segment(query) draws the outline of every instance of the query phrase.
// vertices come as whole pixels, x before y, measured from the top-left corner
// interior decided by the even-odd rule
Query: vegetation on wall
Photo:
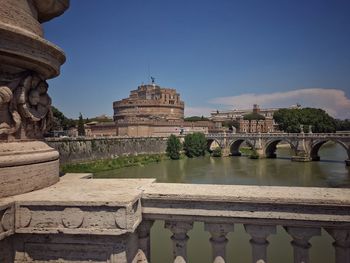
[[[138,166],[147,165],[145,164],[159,162],[167,157],[161,154],[153,154],[151,155],[125,156],[119,157],[114,159],[110,159],[100,160],[89,162],[73,164],[67,164],[61,166],[61,171],[65,173],[71,172],[74,173],[93,173],[117,169],[125,167]]]
[[[185,136],[185,140],[183,146],[185,153],[189,158],[203,156],[205,155],[207,148],[207,142],[204,133],[200,133],[196,132],[198,133],[189,134]]]
[[[335,132],[337,127],[336,126],[336,120],[329,116],[325,111],[321,109],[309,108],[304,108],[300,109],[280,109],[274,113],[274,118],[276,122],[279,126],[279,129],[286,132],[295,133],[300,133],[300,125],[304,125],[304,132],[308,132],[309,126],[310,124],[312,127],[312,132],[317,133],[322,133]]]
[[[170,135],[170,136],[167,141],[167,145],[166,152],[170,159],[176,160],[180,158],[180,152],[182,148],[181,142],[180,142],[179,138],[178,138],[174,135]]]

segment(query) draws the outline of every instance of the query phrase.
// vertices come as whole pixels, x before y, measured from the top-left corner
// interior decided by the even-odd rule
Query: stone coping
[[[140,188],[155,181],[154,179],[117,179],[119,180],[107,179],[81,180],[81,179],[92,178],[91,174],[86,173],[79,174],[75,174],[67,174],[61,177],[59,182],[47,188],[32,192],[15,196],[10,198],[6,198],[0,201],[0,203],[19,202],[22,204],[31,204],[42,205],[46,204],[55,205],[91,205],[118,206],[132,203],[141,198],[142,191]]]
[[[330,206],[334,205],[339,206],[350,206],[350,189],[306,187],[290,187],[268,186],[236,185],[220,185],[198,184],[186,184],[156,183],[143,187],[144,192],[142,198],[145,199],[155,199],[186,201],[204,201],[227,202],[244,202],[286,204],[329,205]]]

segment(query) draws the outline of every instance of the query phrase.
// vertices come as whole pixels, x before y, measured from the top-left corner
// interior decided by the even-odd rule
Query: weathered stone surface
[[[260,218],[266,224],[269,220],[275,223],[280,220],[294,220],[293,224],[313,225],[314,223],[321,222],[325,225],[340,224],[347,224],[350,220],[350,189],[343,189],[288,187],[251,186],[231,185],[206,185],[174,184],[157,183],[148,186],[144,188],[143,198],[143,214],[144,218],[153,220],[158,219],[176,218],[181,219],[195,216],[198,221],[214,221],[219,222],[224,221],[228,218],[234,219],[235,222],[245,223],[253,222],[258,223]]]
[[[117,263],[137,263],[137,238],[136,234],[128,234],[120,236],[111,236],[71,235],[37,235],[19,234],[14,237],[14,248],[16,252],[15,257],[15,262],[55,262],[70,263],[83,262],[100,263],[104,262]]]
[[[68,174],[62,178],[59,182],[51,187],[6,199],[3,199],[4,203],[8,200],[16,203],[16,233],[57,234],[57,233],[74,234],[117,235],[134,232],[142,219],[140,202],[142,191],[139,187],[152,183],[153,179],[116,180],[100,179],[91,180],[80,179],[88,175],[72,175]]]
[[[24,193],[46,187],[58,182],[59,178],[59,169],[58,152],[44,143],[37,141],[28,141],[26,142],[4,142],[0,143],[0,198],[13,195]]]
[[[60,160],[61,164],[102,159],[114,158],[119,156],[145,154],[154,154],[165,153],[167,138],[160,137],[158,138],[122,138],[113,137],[109,138],[74,138],[52,139],[47,139],[46,142],[60,153]]]

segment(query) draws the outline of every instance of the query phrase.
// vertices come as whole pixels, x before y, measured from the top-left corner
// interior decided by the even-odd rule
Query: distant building
[[[153,83],[152,84],[142,85],[136,90],[131,91],[129,97],[113,103],[114,115],[114,120],[116,124],[116,135],[121,136],[139,137],[146,136],[168,136],[171,134],[178,134],[190,133],[195,131],[207,133],[208,131],[209,122],[184,122],[184,103],[175,89],[163,88]]]
[[[263,132],[261,133],[274,132],[278,131],[278,125],[274,122],[273,115],[276,111],[281,108],[272,108],[260,109],[259,105],[255,104],[254,103],[253,108],[249,109],[237,110],[238,109],[222,111],[216,110],[218,111],[211,112],[211,117],[210,119],[214,122],[217,129],[222,128],[224,123],[230,121],[234,121],[238,124],[239,128],[238,127],[237,132],[248,133]],[[253,113],[258,114],[264,117],[264,120],[245,120],[244,117],[245,116]],[[288,108],[300,108],[300,105],[294,105]]]
[[[113,122],[91,122],[86,124],[85,125],[85,130],[86,136],[91,137],[101,137],[116,136],[116,124]]]

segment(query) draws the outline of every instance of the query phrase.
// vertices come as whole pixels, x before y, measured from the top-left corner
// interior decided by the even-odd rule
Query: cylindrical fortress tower
[[[42,188],[56,183],[59,179],[59,153],[40,140],[45,132],[49,127],[52,116],[51,109],[51,99],[47,93],[48,89],[47,79],[58,76],[60,72],[60,67],[65,61],[65,56],[62,50],[43,38],[42,23],[62,14],[69,6],[69,0],[0,0],[0,197],[19,194]]]

